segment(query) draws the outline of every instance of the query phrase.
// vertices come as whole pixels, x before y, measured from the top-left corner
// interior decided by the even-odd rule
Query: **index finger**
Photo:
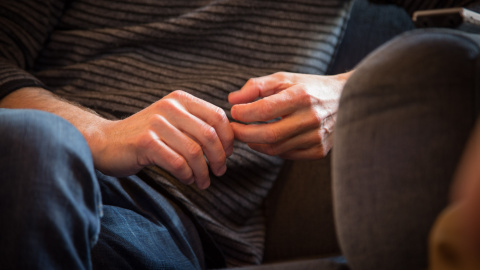
[[[251,102],[260,97],[266,97],[274,94],[280,91],[290,87],[292,85],[291,78],[294,74],[283,72],[279,72],[274,74],[256,78],[250,78],[247,82],[240,90],[233,92],[229,94],[228,99],[230,104],[238,104]]]
[[[230,156],[233,152],[233,147],[234,135],[228,119],[224,111],[220,108],[208,102],[185,93],[187,96],[187,102],[185,104],[187,110],[192,114],[201,119],[207,123],[214,128],[221,143],[225,152],[226,156]]]
[[[248,123],[249,122],[257,122],[273,120],[273,119],[291,114],[296,111],[299,107],[303,107],[299,102],[306,100],[304,99],[298,98],[296,91],[284,91],[251,103],[234,105],[231,110],[231,114],[233,118],[239,121]]]

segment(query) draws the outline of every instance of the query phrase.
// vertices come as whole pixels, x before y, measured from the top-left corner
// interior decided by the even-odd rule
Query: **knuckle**
[[[251,78],[247,81],[246,86],[249,88],[258,89],[260,93],[261,93],[264,88],[264,81],[259,78]]]
[[[259,107],[260,115],[264,116],[268,116],[274,113],[275,108],[272,103],[268,102],[264,99],[258,101],[260,105]]]
[[[298,126],[299,128],[304,129],[311,129],[315,128],[316,129],[322,126],[322,125],[324,121],[320,114],[319,116],[317,113],[314,109],[310,109],[308,117],[304,117],[299,121]]]
[[[305,85],[299,85],[299,87],[296,92],[295,95],[299,103],[303,106],[308,107],[314,104],[314,99],[310,94],[308,90]]]
[[[156,137],[155,133],[153,132],[151,128],[149,128],[145,131],[138,135],[133,143],[136,148],[141,151],[147,150],[147,149],[151,148],[155,141]]]
[[[319,132],[316,132],[314,137],[314,141],[313,141],[315,145],[322,145],[324,140],[323,136],[322,131],[317,131]]]
[[[326,147],[322,146],[318,151],[317,150],[314,158],[316,159],[325,158],[328,153],[328,149]]]
[[[278,80],[283,81],[287,79],[288,75],[288,73],[283,71],[280,71],[273,74],[273,76]]]
[[[178,156],[170,161],[170,165],[172,169],[172,174],[176,176],[179,180],[184,181],[188,180],[192,177],[192,173],[188,166],[187,162],[182,157]]]
[[[265,153],[272,156],[276,156],[280,154],[280,152],[277,148],[272,145],[266,145],[264,148],[264,153]]]
[[[251,148],[255,150],[271,156],[275,156],[280,154],[280,152],[277,147],[273,146],[275,145],[265,144],[261,144],[257,145],[250,145]]]
[[[256,78],[251,78],[247,80],[246,85],[251,87],[256,85],[258,83],[258,79]]]
[[[174,173],[181,175],[182,175],[182,172],[184,172],[187,166],[187,164],[185,160],[182,157],[178,156],[177,156],[170,161],[170,165]]]
[[[172,92],[168,95],[168,97],[175,98],[183,98],[188,95],[187,93],[181,90],[176,90]]]
[[[162,124],[167,121],[166,120],[162,115],[156,114],[151,114],[153,115],[149,115],[147,122],[148,123],[148,127],[152,128],[158,125],[158,124]]]
[[[220,108],[215,106],[213,110],[213,115],[215,123],[215,124],[219,123],[223,123],[228,122],[228,119],[226,114],[223,109]]]
[[[270,128],[265,130],[264,137],[265,142],[270,144],[275,143],[279,141],[280,136],[277,130],[273,128]]]
[[[197,144],[192,142],[187,145],[187,154],[186,152],[187,158],[192,159],[199,158],[197,157],[203,156],[203,152],[201,147]]]
[[[203,136],[207,141],[211,143],[212,142],[216,141],[218,137],[217,136],[216,131],[213,127],[206,125],[201,129],[203,129],[203,133],[202,131]]]
[[[160,111],[165,111],[169,112],[178,110],[178,104],[175,99],[169,98],[165,98],[167,99],[163,99],[156,103],[155,104],[156,109]]]

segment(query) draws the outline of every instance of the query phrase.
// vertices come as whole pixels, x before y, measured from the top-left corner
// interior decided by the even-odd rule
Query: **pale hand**
[[[229,94],[229,102],[234,105],[231,110],[232,118],[247,124],[233,122],[231,125],[236,139],[247,143],[252,149],[269,155],[282,157],[288,159],[316,159],[326,156],[333,144],[333,132],[340,94],[350,73],[333,76],[323,76],[280,72],[267,76],[251,79],[238,91]],[[281,118],[277,121],[259,124],[251,122],[263,122],[272,120]]]

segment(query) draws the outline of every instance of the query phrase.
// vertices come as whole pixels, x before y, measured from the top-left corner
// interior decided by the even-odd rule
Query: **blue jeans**
[[[120,179],[105,176],[95,171],[88,145],[80,133],[71,125],[61,118],[48,113],[30,110],[14,110],[0,109],[0,260],[2,269],[198,269],[205,268],[202,242],[192,219],[174,203],[150,185],[134,176]]]

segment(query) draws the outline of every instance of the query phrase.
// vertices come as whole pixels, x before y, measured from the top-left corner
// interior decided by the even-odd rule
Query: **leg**
[[[357,71],[347,83],[340,104],[333,155],[334,195],[337,230],[341,247],[352,269],[424,269],[427,265],[427,251],[428,233],[437,215],[447,204],[449,187],[458,161],[475,121],[476,83],[479,47],[475,41],[476,37],[445,30],[425,30],[408,33],[394,40],[371,55],[359,65]]]
[[[101,220],[101,232],[98,243],[92,250],[93,269],[205,269],[202,242],[195,226],[191,219],[178,206],[155,189],[155,183],[147,183],[135,176],[123,178],[116,178],[97,174],[101,188],[104,207],[104,215]]]
[[[3,234],[0,238],[0,259],[2,263],[2,269],[82,269],[91,268],[90,259],[90,250],[98,235],[100,227],[100,192],[94,172],[91,156],[88,146],[80,133],[66,121],[51,114],[30,110],[12,110],[0,109],[0,197],[0,230]]]

